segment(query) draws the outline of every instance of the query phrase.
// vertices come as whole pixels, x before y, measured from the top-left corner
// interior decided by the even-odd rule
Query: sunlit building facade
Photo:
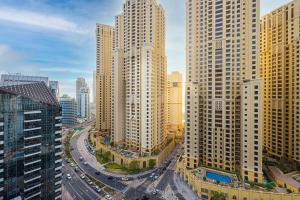
[[[293,159],[300,162],[300,86],[300,63],[299,59],[300,55],[300,5],[300,0],[295,0],[275,10],[262,17],[261,22],[261,68],[260,73],[263,80],[263,122],[264,148],[269,155],[278,159]]]
[[[182,74],[176,71],[175,71],[168,74],[167,85],[167,126],[168,130],[172,130],[176,131],[183,128],[183,103],[182,88],[183,90]]]
[[[259,0],[247,0],[243,1],[237,0],[209,0],[205,1],[191,0],[186,0],[186,24],[187,30],[186,47],[187,53],[186,92],[186,108],[185,157],[187,167],[194,168],[203,165],[229,171],[235,171],[240,169],[244,180],[260,182],[262,173],[261,154],[262,149],[260,140],[261,134],[261,125],[258,120],[261,112],[257,103],[260,99],[256,92],[261,90],[259,74]],[[246,90],[252,95],[251,100],[243,101],[249,94],[241,92]],[[250,152],[249,146],[258,152]]]
[[[109,132],[111,128],[110,129],[111,121],[110,123],[111,117],[111,110],[110,106],[111,96],[111,82],[112,62],[112,58],[114,39],[114,28],[110,26],[101,24],[97,24],[96,29],[96,40],[97,44],[96,46],[97,50],[97,54],[96,81],[96,126],[97,130],[104,132]]]

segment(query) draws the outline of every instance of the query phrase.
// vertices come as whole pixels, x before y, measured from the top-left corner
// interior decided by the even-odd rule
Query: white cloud
[[[58,31],[71,32],[83,34],[88,33],[88,31],[80,28],[78,25],[61,17],[49,15],[47,14],[29,11],[26,11],[9,7],[0,7],[0,20],[8,21],[23,24],[30,25],[42,28],[56,30]]]

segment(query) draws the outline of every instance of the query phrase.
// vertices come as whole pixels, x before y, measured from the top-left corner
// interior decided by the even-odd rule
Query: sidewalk
[[[89,152],[84,143],[84,140],[87,139],[88,135],[88,131],[85,129],[80,132],[79,133],[79,137],[76,144],[78,150],[86,162],[88,162],[90,166],[99,171],[103,174],[108,175],[106,176],[111,176],[119,178],[125,177],[132,178],[136,178],[140,176],[144,176],[152,173],[157,169],[155,168],[153,169],[148,171],[137,174],[132,175],[128,175],[112,173],[106,171],[104,166],[99,163],[96,159],[96,157]]]
[[[177,173],[175,173],[173,177],[175,186],[176,186],[177,190],[177,192],[181,194],[185,199],[192,200],[201,200],[201,198],[196,195],[187,184],[184,180],[177,175]]]

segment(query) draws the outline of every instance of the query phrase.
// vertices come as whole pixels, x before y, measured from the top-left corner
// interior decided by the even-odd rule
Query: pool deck
[[[206,174],[206,172],[210,172],[218,174],[225,176],[226,176],[232,181],[229,183],[220,181],[219,185],[229,186],[227,185],[233,184],[235,188],[240,186],[240,182],[239,182],[236,174],[229,173],[222,171],[221,171],[214,169],[203,167],[201,167],[194,170],[196,177],[198,177],[201,181],[205,177],[208,179],[205,181],[215,184],[217,181],[214,179],[208,178]]]

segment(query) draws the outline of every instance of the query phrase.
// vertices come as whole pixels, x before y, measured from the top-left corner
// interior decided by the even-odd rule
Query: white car
[[[122,181],[128,181],[128,177],[122,177]]]
[[[84,165],[87,165],[87,162],[84,162]]]
[[[72,178],[70,174],[67,174],[67,179],[70,180]]]

